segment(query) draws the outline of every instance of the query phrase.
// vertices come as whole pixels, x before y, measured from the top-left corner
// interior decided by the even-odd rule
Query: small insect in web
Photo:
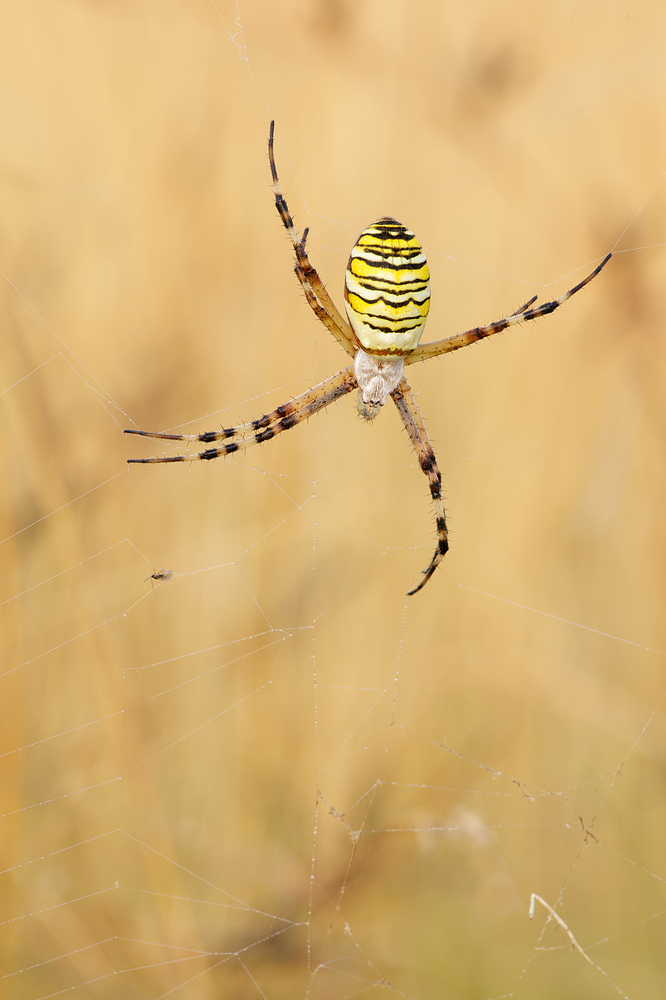
[[[146,583],[148,580],[161,582],[170,580],[172,578],[173,572],[171,569],[167,570],[161,569],[153,572],[149,577],[144,580]],[[154,581],[151,585],[152,585],[154,589]]]
[[[344,297],[348,322],[337,309],[306,253],[307,227],[299,237],[280,186],[274,156],[274,121],[270,125],[268,149],[276,208],[289,235],[296,260],[295,271],[311,309],[353,361],[349,366],[287,403],[249,423],[195,435],[183,435],[127,429],[125,433],[163,440],[207,443],[226,442],[197,453],[127,460],[131,464],[207,461],[266,442],[282,432],[291,429],[356,388],[358,413],[366,421],[374,420],[390,396],[397,409],[428,482],[436,519],[437,547],[417,586],[408,592],[410,596],[423,589],[448,550],[448,535],[441,488],[441,476],[428,435],[409,383],[404,376],[404,367],[462,348],[513,326],[551,313],[588,284],[613,256],[609,253],[589,275],[558,298],[535,306],[537,295],[504,319],[431,343],[419,344],[430,308],[430,275],[423,248],[412,231],[391,217],[381,217],[362,232],[352,249],[346,271]]]

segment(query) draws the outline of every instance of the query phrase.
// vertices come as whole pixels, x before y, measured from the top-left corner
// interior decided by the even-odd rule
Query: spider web
[[[21,6],[9,14],[1,45],[5,118],[0,183],[5,471],[2,494],[2,992],[18,998],[341,997],[387,994],[418,998],[660,998],[664,976],[664,517],[662,301],[656,292],[664,241],[662,12],[658,4],[549,7],[476,3],[458,11],[427,1],[415,11],[395,2],[254,5],[218,0],[212,3]],[[533,294],[560,294],[610,248],[617,252],[604,274],[554,316],[479,347],[408,369],[446,482],[452,551],[421,595],[405,597],[435,545],[427,489],[392,407],[373,426],[358,425],[352,399],[244,457],[183,467],[126,468],[145,443],[124,440],[122,427],[208,429],[253,418],[341,368],[345,358],[303,303],[270,191],[264,141],[270,116],[278,125],[277,167],[298,226],[311,226],[310,253],[336,298],[350,244],[369,219],[391,210],[423,239],[434,275],[429,340],[505,315]]]

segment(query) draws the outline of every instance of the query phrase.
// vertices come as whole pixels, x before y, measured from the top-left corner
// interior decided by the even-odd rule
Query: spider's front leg
[[[205,461],[231,454],[268,441],[280,433],[294,427],[353,390],[357,385],[353,367],[349,366],[282,406],[252,422],[217,432],[208,432],[197,435],[182,435],[127,429],[124,433],[163,440],[213,442],[223,440],[228,442],[198,453],[172,456],[156,456],[148,458],[127,460],[129,464],[160,464],[178,462]]]
[[[445,512],[441,492],[441,474],[422,418],[408,382],[403,378],[397,388],[392,391],[391,395],[415,450],[420,466],[428,481],[436,517],[436,524],[438,540],[436,549],[430,563],[423,572],[423,578],[415,588],[408,592],[409,597],[423,588],[430,578],[448,550],[448,537]]]

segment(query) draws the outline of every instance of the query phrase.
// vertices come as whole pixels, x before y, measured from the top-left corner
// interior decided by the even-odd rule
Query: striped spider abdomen
[[[417,347],[425,325],[430,305],[430,278],[428,265],[422,246],[412,231],[393,218],[383,217],[374,222],[362,232],[352,249],[346,271],[344,295],[347,314],[361,349],[372,355],[400,357],[408,354]]]

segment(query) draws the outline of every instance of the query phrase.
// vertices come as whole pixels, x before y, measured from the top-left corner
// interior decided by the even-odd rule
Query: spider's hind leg
[[[351,327],[337,309],[316,270],[309,260],[305,245],[309,231],[307,227],[300,238],[280,185],[274,154],[274,120],[270,125],[268,148],[270,166],[276,209],[290,238],[296,259],[295,271],[304,291],[307,301],[317,316],[347,353],[352,357],[356,354],[356,347]]]

